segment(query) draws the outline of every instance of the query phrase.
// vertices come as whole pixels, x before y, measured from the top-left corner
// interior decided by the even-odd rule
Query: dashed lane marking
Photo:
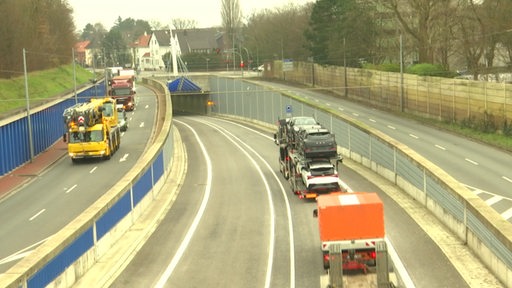
[[[65,193],[67,193],[65,194],[69,193],[77,187],[77,184],[76,184],[71,187],[72,188],[67,189]]]
[[[465,158],[466,161],[470,163],[475,165],[479,165],[477,162],[472,160],[468,158]]]
[[[442,150],[446,150],[446,148],[442,146],[436,144],[435,147]]]
[[[40,210],[40,211],[30,218],[29,217],[29,221],[32,221],[33,220],[46,211],[46,209],[44,209]]]

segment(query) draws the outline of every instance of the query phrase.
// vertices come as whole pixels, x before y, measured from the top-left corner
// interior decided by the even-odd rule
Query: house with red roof
[[[74,47],[74,54],[76,63],[80,64],[84,67],[92,66],[92,54],[90,50],[88,47],[90,43],[90,41],[80,41],[82,42],[77,42]]]

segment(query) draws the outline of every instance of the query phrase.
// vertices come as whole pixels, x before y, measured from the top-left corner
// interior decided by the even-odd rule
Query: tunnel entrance
[[[173,114],[194,114],[205,115],[209,114],[211,102],[209,92],[204,90],[189,79],[183,76],[181,76],[167,83],[167,86],[170,92],[173,110]]]

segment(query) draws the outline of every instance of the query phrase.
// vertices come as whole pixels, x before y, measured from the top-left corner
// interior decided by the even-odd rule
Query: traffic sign
[[[292,106],[291,105],[287,105],[286,108],[286,113],[287,113],[291,114],[292,112]]]
[[[293,71],[293,60],[291,59],[283,59],[283,72],[292,71]]]

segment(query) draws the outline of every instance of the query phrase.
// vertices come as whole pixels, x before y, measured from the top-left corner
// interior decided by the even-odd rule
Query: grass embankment
[[[35,107],[41,104],[55,99],[61,95],[73,92],[75,86],[73,72],[73,64],[63,66],[48,70],[32,72],[28,74],[28,90],[30,107]],[[23,111],[27,104],[25,92],[25,77],[21,74],[19,77],[8,79],[0,79],[0,117]],[[89,83],[89,79],[93,78],[93,74],[80,66],[76,66],[76,86],[79,87],[84,84]]]

